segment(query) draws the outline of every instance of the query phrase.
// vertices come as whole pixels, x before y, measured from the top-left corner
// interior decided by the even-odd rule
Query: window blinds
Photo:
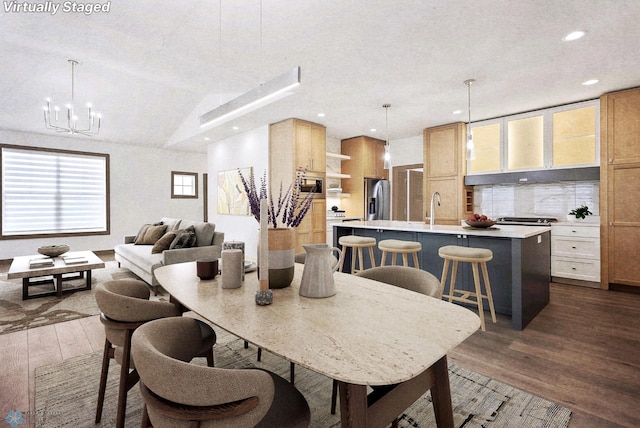
[[[9,147],[2,147],[2,236],[42,235],[55,234],[78,234],[107,231],[108,187],[108,155]]]

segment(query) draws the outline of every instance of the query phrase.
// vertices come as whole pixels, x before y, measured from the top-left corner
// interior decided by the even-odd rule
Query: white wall
[[[421,134],[417,136],[389,141],[389,149],[392,167],[399,166],[417,164],[423,164],[423,138]]]
[[[0,240],[0,260],[10,259],[15,256],[35,254],[39,246],[50,244],[65,243],[71,246],[71,250],[109,250],[122,241],[123,236],[136,234],[141,225],[147,222],[159,221],[162,216],[202,220],[203,214],[202,173],[207,172],[207,159],[202,153],[186,152],[100,142],[89,138],[83,139],[63,137],[57,135],[25,133],[4,130],[0,130],[0,143],[7,144],[110,154],[110,234],[81,237],[73,237]],[[199,199],[171,199],[170,195],[171,171],[199,172]]]
[[[209,221],[216,223],[216,230],[225,233],[225,241],[241,241],[245,243],[245,255],[256,259],[257,253],[258,223],[253,216],[244,216],[221,214],[217,212],[217,173],[244,167],[253,167],[253,171],[257,184],[265,171],[268,171],[269,157],[269,126],[263,126],[228,139],[210,144],[208,148],[209,198]]]

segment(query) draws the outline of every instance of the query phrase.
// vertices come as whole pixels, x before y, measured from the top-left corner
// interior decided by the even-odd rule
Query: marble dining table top
[[[296,264],[294,278],[290,287],[273,290],[273,304],[266,306],[255,305],[255,294],[258,288],[257,272],[247,273],[241,287],[236,289],[222,289],[219,275],[213,280],[201,280],[197,277],[195,262],[163,266],[154,271],[158,281],[169,294],[195,313],[214,324],[253,344],[290,361],[337,380],[358,385],[385,385],[399,383],[413,378],[427,369],[477,330],[480,325],[479,316],[466,308],[401,288],[339,272],[334,274],[338,294],[331,297],[316,299],[299,296],[299,287],[304,265]]]

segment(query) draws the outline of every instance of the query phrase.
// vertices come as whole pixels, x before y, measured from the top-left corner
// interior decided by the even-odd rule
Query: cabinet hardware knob
[[[576,247],[574,246],[572,246],[572,249],[576,249]]]
[[[574,267],[572,267],[572,270],[576,270],[576,268]]]

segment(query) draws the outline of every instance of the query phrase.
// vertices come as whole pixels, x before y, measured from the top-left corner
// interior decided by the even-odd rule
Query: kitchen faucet
[[[439,207],[441,204],[441,200],[439,192],[437,192],[437,191],[432,193],[431,197],[430,206],[430,228],[433,228],[435,219],[435,209],[434,200],[437,195],[437,203]]]

